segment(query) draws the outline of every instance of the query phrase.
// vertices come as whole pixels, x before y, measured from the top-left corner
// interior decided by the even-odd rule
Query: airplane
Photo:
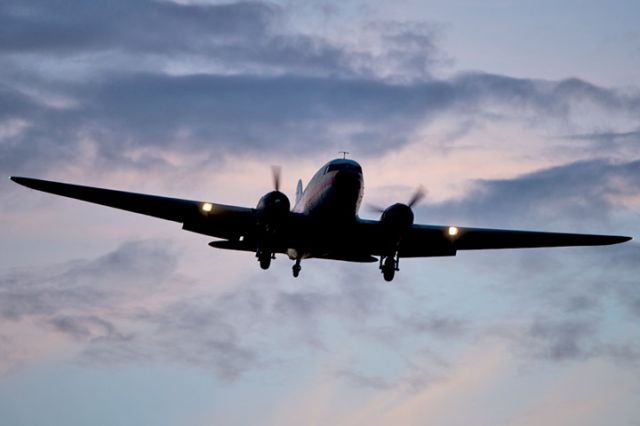
[[[215,203],[204,200],[188,200],[13,176],[11,180],[27,187],[41,191],[181,223],[184,230],[219,238],[209,243],[210,247],[254,252],[261,269],[268,269],[276,254],[285,254],[295,262],[292,269],[294,278],[299,276],[302,259],[317,258],[356,262],[377,262],[385,281],[392,281],[399,268],[399,258],[454,256],[460,250],[499,249],[570,246],[591,246],[618,244],[632,239],[626,236],[543,232],[414,224],[413,208],[426,194],[420,188],[407,203],[396,203],[380,211],[380,220],[360,219],[358,212],[362,202],[364,186],[361,166],[353,159],[339,158],[328,162],[317,171],[303,190],[302,180],[298,180],[293,209],[288,198],[280,189],[280,168],[273,167],[273,190],[262,196],[255,208],[242,207]]]

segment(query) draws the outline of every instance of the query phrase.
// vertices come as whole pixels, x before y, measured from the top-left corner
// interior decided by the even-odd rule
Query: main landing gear
[[[399,257],[397,253],[393,254],[395,255],[389,256],[382,256],[380,259],[380,265],[379,267],[383,275],[384,280],[388,282],[393,280],[396,271],[399,271]]]
[[[271,261],[273,259],[275,259],[275,254],[271,253],[267,251],[260,251],[255,254],[258,259],[261,269],[266,270],[270,267]]]
[[[301,260],[300,258],[297,258],[295,263],[292,268],[293,277],[298,277],[301,270],[301,264],[300,266]]]
[[[256,256],[262,269],[265,270],[269,269],[272,259],[275,259],[275,254],[268,251],[257,251]],[[295,263],[292,268],[293,277],[298,277],[301,271],[301,258],[296,258]]]

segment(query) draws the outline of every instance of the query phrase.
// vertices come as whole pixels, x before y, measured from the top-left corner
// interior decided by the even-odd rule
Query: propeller
[[[407,204],[410,207],[412,207],[426,197],[427,192],[424,186],[420,185]]]
[[[270,168],[272,169],[273,185],[275,191],[279,191],[280,190],[281,176],[281,167],[279,166],[275,166],[275,165]]]
[[[411,208],[417,204],[425,198],[427,194],[427,190],[424,186],[420,185],[416,190],[406,205]],[[375,213],[383,213],[386,209],[379,206],[373,205],[367,205],[368,209]]]

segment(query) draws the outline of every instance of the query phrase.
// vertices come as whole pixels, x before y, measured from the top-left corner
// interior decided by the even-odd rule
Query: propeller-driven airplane
[[[301,259],[318,258],[357,262],[377,262],[385,280],[390,282],[399,269],[399,258],[446,256],[455,256],[458,250],[608,245],[628,241],[632,237],[622,236],[541,232],[414,224],[413,206],[424,197],[424,191],[419,189],[407,204],[397,203],[381,210],[380,220],[367,220],[359,218],[358,213],[363,195],[363,176],[361,166],[353,160],[343,158],[330,161],[315,173],[306,188],[298,181],[294,207],[280,188],[280,168],[273,168],[274,190],[264,195],[255,208],[238,207],[205,201],[187,200],[62,183],[23,177],[10,177],[13,181],[33,189],[182,223],[182,229],[218,238],[208,244],[213,247],[254,252],[262,269],[268,269],[276,254],[286,254],[293,261],[293,276],[297,277],[301,270]]]

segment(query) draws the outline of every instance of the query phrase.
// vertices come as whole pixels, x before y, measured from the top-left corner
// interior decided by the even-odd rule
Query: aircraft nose
[[[361,175],[356,172],[348,170],[340,170],[336,175],[335,180],[335,184],[340,187],[344,188],[355,189],[359,189],[361,185]]]

